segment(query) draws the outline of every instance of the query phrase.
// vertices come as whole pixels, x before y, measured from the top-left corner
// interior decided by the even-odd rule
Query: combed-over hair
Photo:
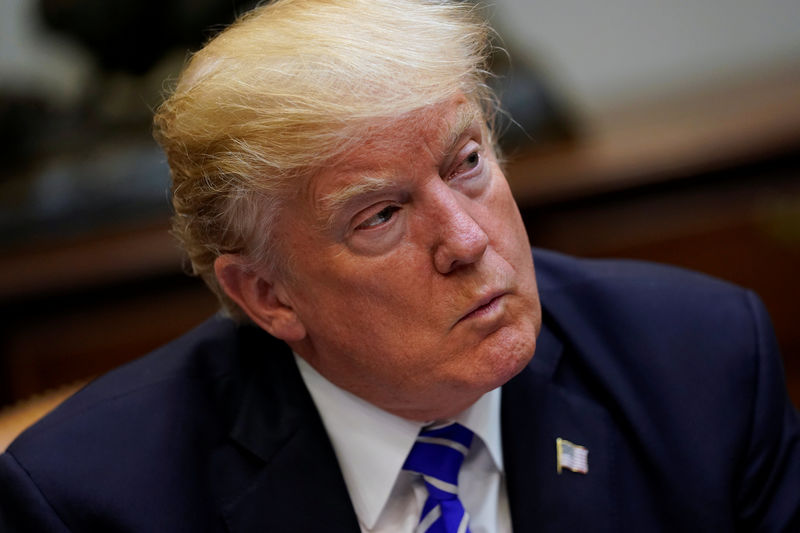
[[[285,273],[288,268],[287,254],[271,233],[283,202],[301,189],[303,180],[361,141],[377,124],[390,122],[415,110],[444,101],[460,92],[482,107],[489,118],[493,111],[493,97],[485,84],[487,59],[490,49],[489,28],[471,3],[425,0],[280,0],[255,8],[219,34],[191,58],[172,92],[155,114],[155,136],[166,153],[172,175],[173,231],[188,254],[193,273],[202,277],[231,315],[242,320],[244,313],[224,293],[214,274],[214,259],[223,254],[237,254],[246,268],[265,266]]]

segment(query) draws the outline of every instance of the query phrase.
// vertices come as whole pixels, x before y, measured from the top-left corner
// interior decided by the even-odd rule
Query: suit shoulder
[[[80,441],[94,437],[95,432],[122,431],[124,420],[130,431],[146,430],[148,420],[154,420],[168,412],[177,413],[191,397],[208,393],[212,383],[221,379],[230,372],[241,337],[236,324],[220,316],[215,316],[173,341],[140,358],[117,368],[91,382],[23,433],[9,448],[22,459],[45,453],[50,442],[64,440]]]
[[[675,398],[677,389],[686,393],[682,401],[688,406],[708,384],[710,376],[725,375],[727,380],[726,400],[732,402],[742,397],[737,391],[752,390],[755,369],[761,355],[778,364],[777,354],[760,346],[764,339],[774,339],[767,313],[757,296],[750,291],[711,277],[678,268],[637,261],[615,260],[576,259],[553,253],[536,251],[535,257],[545,325],[571,347],[569,360],[586,369],[598,380],[609,380],[602,386],[611,395],[646,383],[651,391],[664,387],[664,394],[653,399],[653,404]]]
[[[42,494],[54,511],[76,530],[97,530],[95,524],[110,520],[125,525],[119,529],[142,531],[141,523],[159,523],[158,531],[206,530],[212,509],[207,504],[223,481],[211,483],[223,445],[231,440],[245,388],[257,362],[275,359],[293,361],[287,357],[268,357],[278,350],[277,341],[255,326],[240,326],[225,318],[214,317],[194,330],[146,356],[121,367],[92,382],[15,440],[0,463],[0,479],[5,474],[14,485],[10,490]]]
[[[579,287],[587,289],[595,288],[610,291],[629,291],[636,288],[644,289],[693,292],[698,291],[704,292],[741,293],[742,289],[728,282],[697,272],[674,266],[638,260],[624,259],[592,259],[572,257],[561,253],[535,248],[533,253],[539,290],[545,292],[553,292],[574,290]]]
[[[688,503],[709,502],[707,494],[730,494],[730,500],[717,500],[719,512],[706,505],[701,511],[715,517],[740,517],[740,527],[751,531],[771,522],[770,530],[781,530],[797,520],[799,419],[787,396],[777,345],[766,311],[755,293],[731,284],[682,269],[634,261],[574,259],[557,253],[535,250],[534,255],[543,311],[544,352],[533,357],[546,357],[536,370],[550,378],[560,393],[583,398],[603,408],[610,416],[624,460],[640,456],[647,468],[628,469],[656,480],[657,491],[667,487],[671,498],[679,494]]]
[[[110,400],[114,397],[129,394],[136,390],[150,386],[164,380],[185,374],[197,361],[197,355],[207,351],[214,351],[226,345],[225,338],[232,336],[232,325],[219,317],[213,317],[180,337],[158,348],[152,352],[119,367],[96,379],[62,404],[55,412],[62,415],[89,407],[93,404]]]

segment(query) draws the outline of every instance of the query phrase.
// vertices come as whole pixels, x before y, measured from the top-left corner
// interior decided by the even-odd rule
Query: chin
[[[485,355],[486,359],[484,368],[486,369],[482,376],[476,376],[479,380],[489,378],[486,383],[486,392],[503,385],[523,370],[533,356],[536,344],[536,335],[533,327],[530,333],[513,328],[503,328],[493,335],[495,343]]]

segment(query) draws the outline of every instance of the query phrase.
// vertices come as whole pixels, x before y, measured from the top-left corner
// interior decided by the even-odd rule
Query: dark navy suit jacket
[[[629,262],[581,261],[538,250],[534,254],[545,322],[531,364],[503,387],[501,418],[510,508],[515,532],[800,531],[800,422],[787,397],[779,357],[767,315],[753,293],[680,270]],[[0,458],[0,532],[358,532],[358,525],[331,444],[287,347],[256,328],[216,317],[164,348],[93,382],[25,433]],[[560,437],[589,448],[589,472],[557,472],[555,439]]]

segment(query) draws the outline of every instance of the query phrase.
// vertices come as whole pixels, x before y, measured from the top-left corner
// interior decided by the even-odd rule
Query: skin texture
[[[281,216],[278,231],[284,250],[291,250],[292,278],[243,269],[235,256],[220,256],[214,266],[224,288],[257,324],[281,339],[331,382],[388,411],[408,419],[426,421],[451,417],[474,403],[484,393],[505,383],[525,366],[533,354],[542,318],[527,234],[505,178],[494,157],[483,119],[473,105],[460,96],[417,111],[391,124],[378,128],[368,142],[347,153],[337,164],[314,175]]]

